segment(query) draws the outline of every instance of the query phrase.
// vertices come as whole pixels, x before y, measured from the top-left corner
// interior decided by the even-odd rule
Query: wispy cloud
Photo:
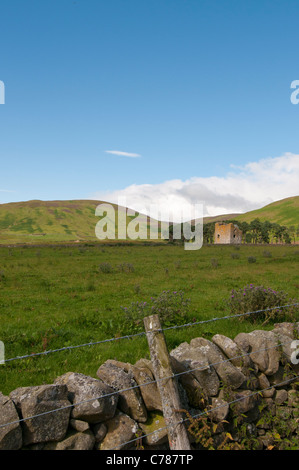
[[[136,153],[131,153],[122,151],[114,150],[107,150],[104,152],[110,154],[114,155],[127,157],[132,158],[136,158],[141,157],[141,155]]]
[[[227,174],[222,177],[211,176],[207,177],[193,177],[185,181],[179,179],[166,181],[156,184],[132,185],[122,189],[104,192],[95,192],[90,198],[118,204],[119,198],[126,198],[127,206],[133,209],[141,207],[148,208],[151,204],[167,208],[174,211],[179,210],[181,206],[188,204],[204,203],[204,216],[211,216],[232,213],[242,213],[259,208],[277,200],[298,195],[299,167],[299,155],[287,153],[281,156],[273,158],[268,158],[254,162],[250,162],[242,167],[231,167]]]
[[[14,190],[0,189],[0,192],[6,192],[11,193],[16,192]]]

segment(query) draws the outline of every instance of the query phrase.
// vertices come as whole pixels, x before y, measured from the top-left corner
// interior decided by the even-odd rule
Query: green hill
[[[89,241],[97,241],[95,230],[96,225],[100,218],[94,214],[97,207],[103,201],[85,200],[55,201],[46,201],[35,200],[31,201],[0,204],[0,244],[21,243],[39,243]],[[272,203],[260,209],[241,214],[230,214],[204,219],[204,222],[225,220],[232,218],[237,221],[250,221],[256,218],[288,226],[299,224],[299,196]],[[116,218],[116,230],[117,228],[117,206],[112,204],[115,210]],[[146,223],[149,228],[149,220],[145,218]],[[131,219],[127,218],[127,222]]]
[[[275,223],[289,227],[292,226],[299,226],[299,196],[295,196],[278,201],[275,202],[256,210],[250,211],[244,214],[240,214],[234,217],[233,216],[234,220],[244,222],[244,221],[248,222],[248,223],[257,218],[258,218],[262,221],[268,220],[272,223]]]
[[[59,241],[74,241],[78,239],[95,239],[95,227],[97,220],[95,216],[95,210],[100,201],[77,200],[79,201],[46,201],[32,200],[34,201],[11,203],[0,205],[0,243],[7,242],[14,242]]]
[[[0,244],[27,243],[75,242],[98,241],[95,231],[97,223],[100,221],[101,217],[96,214],[96,208],[101,204],[110,204],[114,209],[113,220],[110,218],[116,233],[115,240],[118,241],[118,209],[117,205],[101,201],[90,200],[48,201],[34,200],[30,201],[4,204],[0,204]],[[146,216],[141,214],[139,218],[145,228],[149,231],[150,219]],[[135,217],[126,215],[126,225]]]
[[[204,224],[216,222],[220,222],[228,220],[235,220],[238,215],[239,217],[240,213],[233,213],[231,214],[226,214],[215,216],[211,216],[203,217],[203,222]]]

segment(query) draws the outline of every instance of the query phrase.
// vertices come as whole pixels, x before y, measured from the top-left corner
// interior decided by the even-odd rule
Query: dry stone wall
[[[187,417],[200,415],[199,420],[186,421],[186,426],[193,425],[188,432],[193,449],[212,448],[242,448],[245,440],[249,447],[258,449],[283,448],[283,442],[298,441],[299,427],[299,384],[298,379],[299,367],[292,359],[292,342],[299,337],[299,323],[277,323],[271,331],[256,330],[251,333],[240,333],[233,340],[217,333],[210,341],[204,338],[193,338],[190,343],[184,342],[169,353],[178,383],[182,405]],[[109,360],[100,366],[96,373],[97,378],[78,373],[69,372],[57,378],[53,384],[18,388],[6,396],[0,393],[0,450],[30,449],[35,450],[78,450],[169,449],[161,402],[151,363],[148,359],[140,359],[135,365]],[[284,432],[273,432],[274,423],[288,423]]]

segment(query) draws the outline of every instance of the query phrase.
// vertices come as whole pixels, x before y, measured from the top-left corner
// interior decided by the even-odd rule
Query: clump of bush
[[[272,257],[272,253],[270,251],[264,250],[263,252],[263,256],[267,258],[271,258]]]
[[[124,314],[124,320],[123,325],[125,329],[131,332],[142,331],[144,328],[143,321],[144,317],[151,315],[158,314],[162,325],[167,327],[182,323],[182,321],[185,321],[186,316],[189,312],[190,299],[186,299],[184,292],[180,291],[163,291],[157,298],[151,297],[150,301],[142,301],[132,302],[129,307],[121,307]]]
[[[258,322],[263,322],[263,324],[274,321],[276,322],[283,321],[295,321],[298,315],[299,309],[299,303],[297,299],[291,299],[285,291],[277,291],[271,288],[262,286],[255,286],[251,284],[243,288],[239,289],[233,289],[231,292],[231,296],[228,302],[231,314],[234,315],[241,315],[238,320],[242,321],[247,320],[253,323]]]
[[[217,268],[219,264],[218,259],[214,258],[212,258],[211,261],[211,267],[213,268]]]
[[[256,258],[252,256],[249,256],[248,259],[248,263],[255,263],[256,262]]]
[[[179,260],[177,261],[175,261],[174,265],[176,269],[180,269],[181,267],[181,261]]]
[[[93,282],[89,282],[86,288],[87,291],[89,292],[96,291],[96,287],[94,283]]]
[[[130,273],[135,271],[134,265],[131,263],[122,263],[116,266],[119,272],[123,272]],[[106,262],[101,262],[98,267],[99,271],[106,274],[110,273],[115,272],[113,267],[110,263]]]
[[[106,274],[111,273],[113,272],[113,268],[110,263],[104,262],[103,262],[99,264],[99,271],[101,271],[101,272]]]
[[[137,283],[134,287],[135,294],[139,294],[140,292],[140,285],[138,284]]]
[[[131,263],[123,263],[119,265],[118,264],[118,268],[120,272],[134,272],[135,268],[134,270],[134,265]]]

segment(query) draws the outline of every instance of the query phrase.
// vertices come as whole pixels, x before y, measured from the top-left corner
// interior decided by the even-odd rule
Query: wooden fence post
[[[190,443],[188,437],[187,431],[183,422],[179,422],[184,418],[182,412],[175,411],[181,409],[180,401],[177,383],[172,371],[170,359],[163,331],[161,329],[160,319],[158,315],[153,315],[144,318],[144,324],[150,351],[151,359],[156,380],[162,403],[163,414],[165,423],[168,427],[168,439],[171,450],[191,450]]]

